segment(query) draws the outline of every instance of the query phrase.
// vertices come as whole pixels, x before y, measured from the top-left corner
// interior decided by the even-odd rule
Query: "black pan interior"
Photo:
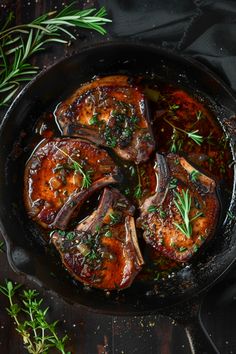
[[[222,83],[203,66],[183,57],[162,50],[154,46],[140,43],[124,43],[116,42],[96,45],[82,50],[77,54],[63,60],[52,67],[48,71],[43,72],[24,89],[7,113],[0,129],[0,142],[1,146],[0,159],[0,215],[2,230],[7,242],[9,262],[15,270],[25,273],[39,284],[53,290],[70,301],[84,305],[96,310],[116,314],[149,311],[181,301],[205,289],[222,275],[234,260],[236,253],[236,229],[234,225],[235,221],[232,215],[236,215],[235,183],[231,187],[232,193],[230,199],[225,202],[222,225],[207,250],[190,265],[175,273],[164,281],[160,280],[156,283],[136,283],[128,289],[119,293],[113,293],[109,295],[97,290],[86,290],[80,285],[75,285],[51,253],[38,241],[40,230],[28,220],[23,207],[22,198],[24,165],[30,153],[28,143],[32,129],[41,113],[47,111],[58,103],[83,82],[89,81],[95,75],[102,75],[124,73],[133,75],[142,74],[146,76],[153,75],[162,80],[188,88],[189,92],[196,96],[208,105],[217,118],[222,127],[230,137],[230,144],[232,152],[232,160],[235,160],[236,122],[234,118],[236,110],[236,101],[233,95]],[[229,218],[228,209],[231,213]]]

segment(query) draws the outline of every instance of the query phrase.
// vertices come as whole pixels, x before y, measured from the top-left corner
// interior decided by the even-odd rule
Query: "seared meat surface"
[[[105,188],[98,207],[90,216],[83,221],[79,223],[74,231],[68,232],[59,230],[52,233],[51,240],[60,253],[62,261],[65,267],[71,274],[76,279],[89,286],[109,290],[118,289],[122,289],[130,286],[133,280],[142,267],[143,261],[139,248],[133,215],[134,211],[134,207],[129,202],[119,191],[113,188]]]
[[[85,138],[100,145],[107,146],[113,149],[121,158],[138,163],[147,160],[154,149],[155,144],[153,138],[147,106],[142,90],[126,76],[122,75],[110,76],[96,79],[90,83],[83,85],[70,97],[59,105],[55,113],[57,122],[64,136],[77,136]]]
[[[146,242],[166,256],[179,262],[184,262],[190,259],[196,252],[203,243],[211,237],[216,229],[219,212],[219,203],[217,198],[215,181],[194,168],[186,159],[174,154],[170,154],[166,157],[157,153],[154,168],[156,174],[157,182],[156,192],[151,197],[147,198],[141,207],[141,216],[138,222],[144,231],[143,235]]]
[[[25,203],[29,216],[45,228],[52,227],[58,227],[64,229],[72,215],[91,194],[105,186],[116,181],[117,168],[112,160],[106,151],[86,141],[78,139],[58,138],[48,140],[44,140],[36,149],[27,163],[25,171],[24,182],[24,195]]]

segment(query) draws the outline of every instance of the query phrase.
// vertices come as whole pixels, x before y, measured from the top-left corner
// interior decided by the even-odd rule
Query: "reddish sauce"
[[[224,185],[229,188],[232,184],[232,170],[229,166],[231,162],[231,155],[226,136],[213,114],[200,100],[194,97],[186,91],[181,88],[175,87],[171,85],[162,83],[149,83],[146,81],[141,83],[146,94],[153,122],[154,135],[157,143],[157,152],[162,153],[166,153],[173,152],[184,156],[206,174],[212,177],[218,182],[224,181]],[[153,172],[153,163],[152,158],[146,163],[137,166],[131,163],[128,163],[114,156],[115,162],[123,169],[123,173],[125,177],[122,186],[117,187],[138,207],[144,199],[154,193],[156,184],[156,178]],[[145,244],[140,230],[140,247],[145,260],[145,265],[143,269],[136,279],[136,281],[157,280],[180,266],[178,264],[162,256]],[[60,135],[52,113],[50,112],[40,117],[35,132],[44,138],[48,138]],[[89,210],[96,207],[96,202],[93,197]],[[141,195],[137,193],[137,187],[140,187]],[[191,137],[195,136],[195,140]]]

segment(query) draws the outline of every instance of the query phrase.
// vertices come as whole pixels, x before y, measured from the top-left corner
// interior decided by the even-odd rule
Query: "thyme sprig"
[[[177,127],[171,122],[168,119],[164,118],[165,122],[170,125],[173,129],[175,132],[175,130],[179,131],[183,133],[193,140],[196,144],[201,145],[203,141],[203,137],[201,135],[197,134],[199,130],[187,131],[181,128]]]
[[[58,151],[59,151],[67,157],[71,162],[70,169],[72,169],[76,172],[79,172],[82,176],[83,177],[82,182],[81,189],[86,189],[90,187],[92,183],[91,176],[92,172],[91,170],[85,171],[84,170],[81,164],[73,159],[72,157],[63,150],[56,146],[55,146]]]
[[[37,73],[39,68],[29,63],[28,59],[34,54],[45,49],[45,45],[52,42],[64,44],[71,40],[77,39],[72,32],[72,29],[79,27],[97,31],[101,34],[105,34],[106,30],[102,27],[107,23],[112,21],[106,18],[106,11],[104,7],[97,11],[93,8],[80,11],[75,8],[75,3],[72,3],[57,14],[55,11],[47,13],[37,18],[30,23],[19,25],[12,27],[8,27],[13,18],[13,13],[9,14],[5,23],[0,32],[0,107],[7,105],[23,82],[30,81],[33,75]],[[63,38],[64,34],[68,39]]]
[[[178,229],[188,238],[190,238],[192,234],[192,227],[191,222],[197,218],[203,215],[203,213],[201,212],[197,212],[194,217],[190,219],[189,215],[191,208],[192,199],[188,188],[185,192],[184,188],[182,191],[182,195],[176,191],[174,191],[175,196],[174,203],[181,215],[183,222],[182,224],[181,224],[174,222],[173,223],[176,227]]]
[[[8,314],[15,320],[16,330],[22,337],[24,345],[28,352],[32,354],[48,353],[48,350],[53,348],[58,350],[61,354],[69,354],[71,353],[66,351],[65,346],[68,336],[66,335],[62,338],[59,337],[56,331],[57,322],[49,323],[46,318],[49,307],[44,309],[42,307],[43,299],[39,299],[39,294],[34,290],[24,290],[21,294],[22,299],[21,302],[15,302],[15,296],[18,290],[22,286],[18,284],[14,286],[11,281],[6,281],[4,286],[0,286],[0,292],[8,298],[9,306],[7,309]]]

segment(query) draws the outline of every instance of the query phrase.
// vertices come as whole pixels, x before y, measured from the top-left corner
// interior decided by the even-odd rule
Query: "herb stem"
[[[43,299],[38,300],[38,293],[34,290],[23,291],[22,296],[22,301],[14,303],[13,298],[20,285],[15,285],[15,287],[11,281],[6,281],[5,286],[0,286],[0,293],[7,297],[9,302],[9,308],[7,308],[7,312],[14,320],[16,326],[16,330],[22,337],[24,345],[28,352],[32,354],[45,354],[49,352],[49,349],[58,349],[59,352],[63,354],[71,354],[65,351],[65,344],[69,336],[65,335],[62,339],[58,336],[55,329],[58,321],[49,324],[46,319],[48,308],[44,309],[41,306]],[[18,317],[19,312],[23,316]],[[26,319],[22,318],[25,313]]]
[[[179,127],[177,127],[171,122],[168,119],[164,118],[163,118],[166,123],[170,125],[173,129],[179,131],[183,133],[193,140],[196,144],[201,145],[201,144],[203,141],[203,137],[201,135],[197,134],[198,132],[198,130],[193,131],[189,131],[189,132]]]

